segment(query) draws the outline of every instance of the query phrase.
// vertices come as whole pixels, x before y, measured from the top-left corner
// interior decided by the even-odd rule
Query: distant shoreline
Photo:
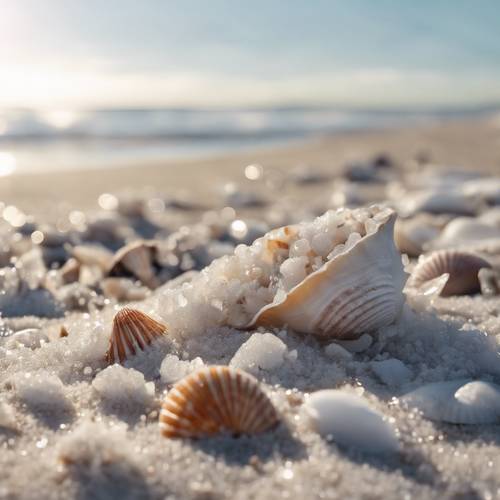
[[[0,201],[18,206],[29,213],[47,210],[56,203],[62,202],[79,209],[96,208],[97,197],[104,192],[116,193],[125,190],[138,190],[148,187],[157,191],[169,193],[179,190],[188,190],[201,200],[210,198],[226,182],[245,183],[243,168],[250,163],[260,163],[265,167],[287,170],[302,164],[312,165],[317,169],[335,173],[348,161],[365,159],[375,154],[385,152],[402,165],[420,151],[427,151],[434,162],[489,172],[500,172],[500,144],[498,140],[499,128],[492,120],[475,120],[471,119],[381,130],[347,132],[265,148],[253,148],[248,150],[193,158],[173,159],[143,162],[130,162],[119,169],[113,168],[78,170],[74,164],[74,169],[62,172],[46,171],[39,175],[17,174],[0,178]]]

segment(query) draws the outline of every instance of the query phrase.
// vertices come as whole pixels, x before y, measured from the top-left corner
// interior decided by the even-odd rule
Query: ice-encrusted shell
[[[281,326],[286,325],[299,332],[312,334],[325,338],[354,339],[365,333],[390,324],[398,317],[404,301],[402,291],[406,278],[400,255],[394,244],[393,232],[396,215],[392,212],[387,219],[379,224],[375,231],[362,238],[349,249],[335,256],[316,271],[308,275],[303,281],[286,293],[280,302],[271,303],[260,310],[248,326]]]
[[[481,268],[490,268],[491,266],[486,260],[475,254],[463,251],[453,250],[443,250],[433,252],[425,256],[418,262],[409,279],[408,284],[410,287],[419,288],[428,282],[444,274],[448,274],[449,278],[441,291],[441,296],[448,296],[474,293],[479,291],[480,285],[478,277],[478,273]]]
[[[500,388],[493,384],[482,381],[454,380],[456,381],[438,382],[425,385],[405,395],[402,399],[403,404],[417,408],[427,419],[438,421],[459,424],[485,424],[500,423]]]
[[[122,364],[130,357],[136,354],[138,350],[144,350],[156,338],[163,336],[167,332],[167,327],[163,324],[155,320],[146,314],[138,310],[128,308],[124,308],[115,315],[113,322],[113,327],[108,350],[105,357],[106,361],[111,364],[118,362]]]
[[[195,438],[223,433],[240,434],[258,434],[270,429],[278,423],[279,418],[275,408],[254,377],[240,370],[222,366],[210,366],[199,370],[189,375],[174,385],[167,395],[163,403],[159,419],[159,424],[163,435],[168,438],[177,437]]]
[[[153,289],[158,286],[158,281],[155,275],[155,271],[153,265],[153,261],[156,250],[156,246],[154,242],[148,242],[140,240],[124,246],[115,254],[109,268],[108,274],[112,276],[116,275],[120,276],[122,274],[119,270],[124,269],[138,279],[145,285]]]

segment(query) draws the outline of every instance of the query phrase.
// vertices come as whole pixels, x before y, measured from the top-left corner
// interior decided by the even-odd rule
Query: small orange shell
[[[163,324],[155,320],[146,314],[138,310],[128,308],[124,308],[115,315],[113,322],[113,328],[110,340],[110,344],[105,357],[106,361],[110,364],[117,362],[123,364],[127,358],[136,354],[138,349],[143,350],[156,338],[160,337],[166,333],[167,327]]]
[[[275,408],[254,377],[240,370],[222,366],[211,366],[199,370],[189,375],[174,385],[164,400],[159,419],[162,434],[166,437],[185,437],[194,438],[228,432],[234,434],[255,434],[263,432],[275,426],[279,419]]]
[[[425,283],[446,273],[449,274],[449,278],[441,293],[442,296],[458,295],[475,293],[480,290],[480,285],[478,277],[478,273],[481,268],[491,268],[491,265],[484,259],[479,256],[469,252],[454,250],[442,250],[433,252],[420,260],[413,271],[408,283],[412,287],[419,288]]]

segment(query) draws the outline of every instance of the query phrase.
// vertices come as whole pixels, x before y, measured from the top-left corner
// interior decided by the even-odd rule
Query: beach
[[[46,171],[0,177],[3,234],[0,358],[0,499],[51,499],[266,499],[277,498],[492,499],[500,497],[500,296],[496,286],[500,286],[500,120],[490,117],[441,121],[376,130],[341,132],[279,145],[196,158],[173,159],[101,169]],[[250,375],[267,397],[275,419],[262,433],[218,432],[213,436],[164,437],[168,413],[162,405],[180,379],[212,366],[226,366]],[[329,278],[338,282],[328,292],[334,299],[317,323],[309,298],[305,310],[265,315],[262,311],[282,305],[312,275],[318,276],[329,263],[341,262]],[[446,268],[417,286],[414,275],[419,256],[439,251],[473,252],[475,259],[458,269]],[[157,334],[117,346],[117,315],[126,306],[153,318]],[[335,390],[341,402],[326,400],[315,405],[313,395],[322,390]],[[357,296],[349,286],[350,267],[364,288]],[[140,239],[140,265],[124,257]],[[458,273],[459,291],[446,296],[445,287]],[[413,393],[433,383],[433,398]],[[469,288],[459,280],[474,267]],[[418,225],[418,231],[405,230],[404,220]],[[459,388],[470,394],[456,403]],[[299,295],[291,309],[303,307]],[[384,297],[377,302],[377,285]]]
[[[50,172],[50,164],[35,177],[16,175],[0,179],[0,195],[3,202],[14,203],[27,210],[50,206],[57,202],[66,202],[76,208],[94,208],[98,196],[105,192],[115,193],[132,188],[151,187],[168,193],[180,189],[188,189],[194,196],[213,200],[217,194],[217,188],[228,182],[245,182],[243,171],[248,164],[256,163],[289,170],[302,164],[310,165],[329,174],[336,174],[346,161],[363,160],[371,155],[386,153],[399,162],[407,162],[420,153],[429,154],[432,162],[485,172],[496,172],[500,169],[499,156],[498,121],[488,120],[467,120],[377,131],[342,133],[276,148],[270,147],[263,149],[210,157],[206,159],[181,159],[125,166],[115,169],[79,171],[77,167],[71,172]],[[204,182],[197,182],[202,177]]]

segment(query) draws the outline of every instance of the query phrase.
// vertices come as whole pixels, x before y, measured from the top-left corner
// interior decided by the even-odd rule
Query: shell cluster
[[[176,383],[167,395],[163,403],[159,419],[162,434],[167,438],[182,437],[195,438],[222,433],[238,434],[256,434],[264,432],[275,426],[279,419],[275,408],[254,377],[240,370],[222,366],[211,366],[199,370]]]

